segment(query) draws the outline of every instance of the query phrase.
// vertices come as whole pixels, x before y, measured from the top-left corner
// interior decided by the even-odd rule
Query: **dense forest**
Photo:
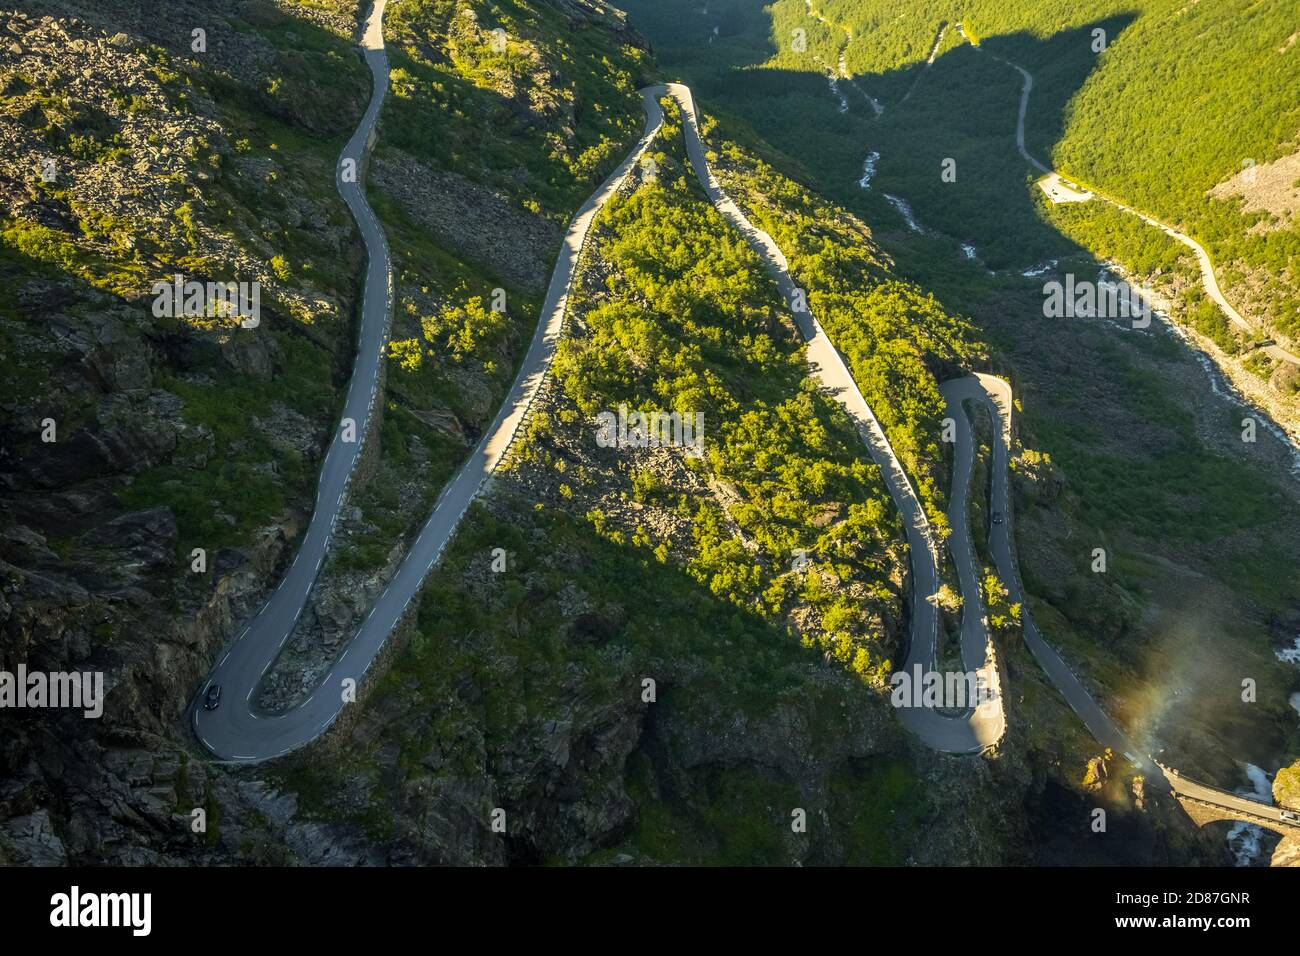
[[[806,636],[873,683],[883,682],[893,650],[880,628],[882,617],[897,618],[886,555],[902,532],[879,477],[840,407],[811,385],[798,341],[774,287],[754,253],[708,204],[684,160],[680,116],[674,100],[664,100],[666,120],[652,158],[655,174],[627,197],[612,201],[601,214],[593,258],[605,280],[574,295],[569,333],[561,343],[554,367],[557,381],[582,420],[624,403],[631,408],[704,415],[706,457],[688,463],[709,485],[729,488],[731,501],[689,497],[667,487],[641,462],[629,469],[634,496],[680,511],[692,533],[688,573],[720,598],[762,615],[788,615],[792,601],[813,607],[820,624],[809,621]],[[639,525],[629,535],[666,561],[675,542],[655,540]],[[628,518],[601,513],[593,518],[615,535]]]
[[[1246,206],[1244,192],[1219,184],[1296,152],[1300,144],[1300,74],[1295,21],[1283,4],[1187,4],[1174,0],[1096,3],[1073,0],[942,2],[908,7],[882,0],[778,0],[770,4],[720,0],[704,15],[687,4],[629,0],[628,7],[652,31],[662,58],[681,67],[701,93],[756,130],[789,160],[781,164],[876,222],[898,221],[882,194],[902,194],[922,224],[972,246],[988,268],[1022,268],[1084,248],[1138,270],[1151,254],[1131,257],[1133,243],[1117,238],[1106,215],[1052,217],[1027,195],[1026,180],[1034,171],[1015,152],[1014,132],[1021,77],[1011,66],[972,50],[955,25],[983,50],[1021,65],[1036,77],[1026,123],[1026,147],[1045,162],[1189,233],[1209,249],[1228,295],[1242,312],[1290,337],[1300,331],[1300,232],[1283,207]],[[872,189],[853,195],[867,152],[880,154]],[[940,180],[940,161],[956,160],[956,182]],[[1214,325],[1196,302],[1198,329]],[[833,92],[827,78],[844,70]],[[868,95],[884,108],[879,116],[867,101]]]

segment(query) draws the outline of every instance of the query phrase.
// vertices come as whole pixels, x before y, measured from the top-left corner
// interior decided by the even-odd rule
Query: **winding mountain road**
[[[1025,144],[1025,126],[1030,94],[1034,83],[1032,74],[1018,64],[983,49],[981,45],[973,43],[959,22],[955,27],[960,35],[977,50],[1016,70],[1022,76],[1022,87],[1018,110],[1016,137],[1017,150],[1028,163],[1041,172],[1073,183],[1102,201],[1134,216],[1165,233],[1190,249],[1196,257],[1206,294],[1216,303],[1235,326],[1249,335],[1260,334],[1263,330],[1257,325],[1244,318],[1228,301],[1218,282],[1212,260],[1204,247],[1195,240],[1171,226],[1128,205],[1078,180],[1065,177],[1029,153]],[[1276,359],[1300,365],[1300,356],[1278,345],[1263,346],[1263,351]]]
[[[687,152],[696,175],[713,205],[761,258],[792,313],[807,348],[807,359],[814,378],[839,402],[854,423],[901,514],[910,553],[913,597],[909,653],[904,668],[910,675],[918,665],[923,674],[936,669],[939,611],[932,600],[940,585],[939,555],[932,530],[912,483],[842,357],[816,319],[789,272],[787,261],[772,237],[752,223],[720,185],[708,164],[699,132],[699,115],[690,89],[680,84],[668,84],[666,90],[682,108]],[[929,707],[899,707],[901,720],[930,745],[942,751],[961,753],[979,752],[997,743],[1006,728],[1001,699],[999,694],[982,706],[949,716]],[[960,525],[954,520],[950,546],[962,572],[963,593],[969,613],[963,617],[963,657],[968,669],[988,673],[993,669],[984,656],[988,641],[979,602],[978,576],[968,561],[973,560],[964,500],[960,500]],[[966,479],[968,483],[971,458],[967,428]]]
[[[326,453],[315,509],[298,553],[279,587],[221,658],[190,708],[197,739],[219,760],[247,763],[275,758],[313,741],[330,727],[346,705],[348,685],[358,686],[442,553],[469,506],[507,452],[550,367],[562,328],[570,287],[592,222],[652,143],[664,122],[659,98],[670,94],[683,109],[685,143],[694,172],[714,206],[759,254],[792,310],[814,378],[840,402],[857,428],[901,513],[910,553],[912,580],[912,636],[905,668],[937,669],[939,613],[934,601],[940,585],[940,557],[930,525],[907,474],[841,356],[807,306],[779,247],[767,233],[755,227],[714,178],[700,137],[698,111],[690,90],[678,83],[644,89],[645,133],[620,164],[575,214],[566,233],[530,346],[506,400],[466,463],[443,490],[431,514],[399,568],[335,663],[304,702],[282,713],[262,713],[254,702],[258,686],[292,632],[318,574],[361,444],[345,440],[342,424]],[[1020,602],[1026,642],[1044,670],[1097,740],[1138,764],[1153,781],[1198,800],[1292,827],[1281,810],[1189,781],[1140,756],[1056,652],[1040,636],[1027,609],[1014,557],[1008,479],[1013,407],[1010,384],[996,377],[977,373],[941,385],[949,417],[956,423],[949,547],[964,596],[960,647],[964,663],[990,683],[994,693],[983,705],[952,714],[928,707],[899,707],[901,720],[930,745],[942,751],[972,754],[994,746],[1005,732],[1006,719],[980,592],[978,560],[970,543],[968,505],[974,450],[973,434],[961,405],[966,398],[987,403],[994,417],[991,505],[1007,517],[992,528],[989,547],[1012,600]],[[364,195],[361,176],[343,178],[344,160],[352,159],[360,171],[388,86],[388,65],[381,33],[385,0],[376,0],[362,33],[362,51],[375,79],[371,102],[341,157],[336,186],[358,223],[368,256],[356,363],[342,416],[355,422],[355,434],[364,438],[374,405],[391,314],[392,280],[387,241]],[[216,682],[225,688],[222,706],[204,708],[205,691]]]
[[[962,401],[969,399],[986,404],[996,425],[993,431],[990,504],[991,510],[1004,514],[1004,521],[990,527],[989,547],[1001,581],[1007,589],[1010,602],[1021,604],[1021,620],[1025,641],[1035,658],[1095,739],[1118,753],[1138,754],[1138,750],[1103,711],[1059,654],[1041,637],[1028,608],[1014,555],[1013,522],[1009,484],[1009,459],[1012,431],[1013,396],[1010,384],[997,376],[979,373],[942,383],[941,391],[948,405],[948,415],[958,421],[956,459],[958,463],[971,451],[969,424],[961,407]],[[955,476],[953,498],[957,498],[957,480]],[[959,463],[956,467],[959,475],[963,470]]]
[[[1020,603],[1025,645],[1096,741],[1135,765],[1155,787],[1284,829],[1297,829],[1297,821],[1284,810],[1187,779],[1144,755],[1099,705],[1064,659],[1041,636],[1028,609],[1015,557],[1009,459],[1013,433],[1013,391],[1006,379],[978,373],[941,383],[947,414],[955,423],[954,467],[949,516],[949,546],[963,594],[961,648],[964,665],[989,681],[997,680],[979,583],[979,563],[970,542],[968,503],[974,454],[973,434],[961,403],[968,399],[985,403],[998,427],[993,428],[990,507],[1004,514],[1004,522],[991,525],[989,545],[1000,578],[1012,603]],[[912,577],[911,639],[905,669],[937,670],[938,612],[933,600],[939,588],[939,559],[932,531],[911,482],[841,356],[807,306],[788,270],[788,262],[770,235],[754,226],[720,185],[709,166],[699,134],[699,113],[690,89],[680,84],[668,84],[666,90],[682,107],[687,151],[698,180],[716,209],[742,235],[763,260],[791,311],[807,348],[807,359],[815,379],[838,400],[858,429],[902,516],[910,554]],[[1006,727],[1002,688],[993,682],[994,696],[985,705],[953,715],[928,707],[899,707],[902,722],[934,749],[954,753],[979,753],[1000,741]]]
[[[276,590],[239,637],[226,651],[192,706],[192,718],[198,738],[217,756],[229,759],[252,759],[288,750],[289,739],[279,736],[292,724],[322,721],[322,713],[300,714],[299,719],[258,723],[253,697],[258,684],[289,638],[319,573],[350,479],[361,452],[374,407],[391,316],[392,291],[390,258],[385,236],[365,198],[362,172],[365,155],[388,87],[389,70],[382,37],[382,19],[386,0],[376,0],[364,27],[360,45],[375,81],[372,96],[356,132],[345,146],[336,171],[336,186],[359,226],[368,254],[356,361],[345,399],[340,425],[330,443],[321,470],[313,513],[295,559]],[[202,696],[213,682],[223,687],[224,706],[212,711],[203,709]],[[349,175],[345,178],[345,160],[349,160]]]
[[[219,760],[253,763],[282,755],[313,741],[332,725],[345,705],[345,695],[358,686],[452,536],[466,510],[507,451],[547,373],[561,331],[571,280],[591,222],[647,149],[663,120],[656,97],[645,91],[646,132],[624,160],[580,208],[569,225],[542,308],[540,320],[515,381],[498,414],[462,468],[444,488],[430,516],[389,583],[328,673],[301,704],[281,713],[261,712],[255,702],[257,688],[293,631],[321,565],[360,446],[335,437],[324,461],[315,511],[296,558],[277,590],[225,653],[190,707],[197,739]],[[365,198],[360,176],[346,183],[340,173],[336,185],[357,220],[369,257],[364,294],[358,355],[343,414],[356,421],[356,435],[364,436],[375,397],[391,308],[391,269],[385,236]],[[362,48],[375,80],[371,103],[341,157],[355,159],[358,171],[388,87],[388,68],[381,28],[385,0],[377,0],[364,29]],[[205,691],[213,683],[223,686],[221,705],[210,711],[203,706]]]

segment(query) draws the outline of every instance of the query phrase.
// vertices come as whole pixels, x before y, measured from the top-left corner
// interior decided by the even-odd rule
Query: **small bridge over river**
[[[1273,865],[1300,865],[1300,811],[1295,811],[1196,782],[1183,776],[1176,770],[1157,764],[1170,790],[1191,819],[1200,827],[1220,821],[1240,821],[1263,827],[1281,835],[1283,839],[1273,854]]]

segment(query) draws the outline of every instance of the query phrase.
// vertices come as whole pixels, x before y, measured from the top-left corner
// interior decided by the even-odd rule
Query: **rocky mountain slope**
[[[905,631],[903,558],[878,482],[847,450],[846,429],[804,385],[791,331],[752,261],[692,286],[688,260],[645,264],[619,240],[643,221],[675,232],[670,250],[726,240],[688,184],[606,230],[586,261],[575,343],[514,467],[472,513],[363,701],[304,755],[238,771],[205,762],[182,718],[211,663],[271,589],[293,554],[351,363],[362,248],[334,186],[334,163],[370,92],[354,39],[362,5],[354,1],[33,0],[0,13],[0,669],[102,670],[109,691],[102,719],[61,711],[0,711],[0,863],[1027,863],[1052,825],[1034,807],[1078,804],[1015,732],[994,761],[938,758],[905,736],[881,699],[881,678]],[[564,222],[640,131],[638,88],[654,70],[647,44],[620,13],[597,0],[401,0],[386,22],[393,85],[367,172],[370,198],[393,249],[395,308],[381,414],[312,600],[262,692],[268,708],[293,702],[346,639],[503,395],[533,324]],[[844,275],[838,299],[847,315],[866,276],[881,280],[874,316],[891,347],[870,359],[881,391],[903,382],[909,398],[891,422],[920,469],[943,472],[925,400],[965,325],[914,289],[902,290],[865,225],[836,210],[826,224],[852,233],[826,246]],[[592,452],[587,413],[686,374],[720,436],[706,468],[669,449],[626,462]],[[258,282],[262,304],[255,329],[225,314],[156,315],[154,283],[177,274],[205,281]],[[1112,788],[1145,859],[1206,858],[1207,846],[1115,774]],[[591,371],[601,337],[637,333],[664,345],[616,369]],[[814,202],[775,176],[754,185],[794,209]],[[810,576],[786,567],[790,549],[805,546],[827,566]],[[905,319],[931,329],[922,348],[895,334]],[[788,466],[749,452],[779,434]],[[669,283],[671,297],[645,301],[645,276]],[[663,143],[660,174],[671,180],[679,143]],[[806,812],[807,832],[791,829],[792,811]],[[626,392],[653,360],[658,373]]]
[[[286,858],[304,862],[379,860],[367,842],[293,818],[296,797],[277,794],[257,775],[234,776],[200,761],[181,716],[216,654],[278,580],[312,501],[312,484],[352,360],[352,325],[362,250],[333,184],[335,159],[369,95],[369,76],[356,52],[357,2],[48,3],[3,11],[0,60],[5,158],[0,164],[4,443],[0,456],[3,586],[0,667],[105,672],[108,704],[99,721],[65,713],[5,711],[0,794],[0,857],[13,862],[146,862]],[[628,111],[575,112],[575,97],[607,82],[633,101],[639,41],[616,14],[596,4],[565,1],[513,6],[513,41],[526,55],[497,64],[445,55],[451,37],[472,55],[488,34],[474,25],[482,9],[467,3],[409,3],[391,23],[395,99],[370,182],[394,250],[397,286],[394,374],[336,552],[283,671],[268,685],[269,704],[284,703],[350,631],[374,582],[498,401],[535,310],[534,293],[555,254],[556,223],[605,171],[637,118]],[[479,166],[440,162],[397,136],[409,70],[441,67],[445,81],[488,103],[506,86],[545,89],[556,101],[523,123],[552,142],[549,207],[523,201],[536,190],[514,175],[514,194]],[[262,304],[256,329],[220,314],[157,315],[153,283],[177,274],[202,281],[258,282]],[[430,195],[468,212],[460,232],[428,234]],[[556,41],[576,31],[584,53],[563,66]],[[511,236],[506,245],[467,240],[475,222]],[[499,286],[510,296],[504,317],[483,307]],[[190,827],[196,808],[208,814],[204,834]]]
[[[351,221],[333,189],[334,158],[368,96],[368,75],[352,50],[353,9],[342,3],[333,13],[255,2],[188,4],[35,3],[0,11],[4,160],[0,162],[4,444],[0,452],[3,667],[104,671],[108,690],[105,714],[98,722],[59,712],[4,712],[2,810],[6,857],[16,861],[143,861],[186,839],[189,808],[213,799],[201,772],[191,773],[179,718],[202,675],[232,630],[274,583],[310,503],[314,475],[339,389],[350,369],[352,314],[360,250]],[[222,314],[157,315],[154,283],[177,274],[199,281],[260,283],[260,324],[254,330]]]

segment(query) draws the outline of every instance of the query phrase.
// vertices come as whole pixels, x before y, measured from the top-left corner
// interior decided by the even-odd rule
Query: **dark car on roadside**
[[[217,709],[220,703],[222,690],[221,685],[213,683],[209,686],[204,696],[204,708],[209,711]]]

